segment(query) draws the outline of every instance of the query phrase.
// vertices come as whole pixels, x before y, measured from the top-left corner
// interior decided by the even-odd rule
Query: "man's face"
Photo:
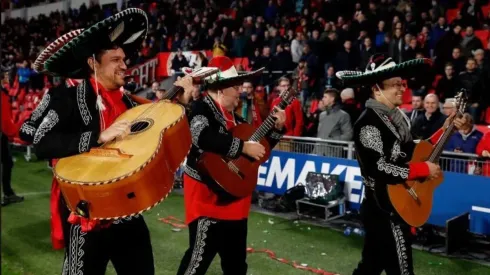
[[[242,91],[247,93],[247,97],[250,98],[253,96],[253,88],[252,84],[248,82],[244,82],[242,85]]]
[[[452,76],[454,74],[454,70],[452,66],[446,66],[445,68],[445,72],[446,76]]]
[[[126,57],[124,51],[120,48],[116,49],[108,50],[101,56],[100,62],[95,62],[96,73],[99,80],[104,86],[107,89],[115,89],[119,88],[125,84],[124,77],[126,73],[127,67],[125,63],[125,59]]]
[[[466,64],[466,67],[467,71],[471,71],[470,72],[475,70],[476,66],[476,62],[473,60],[468,60]]]
[[[458,59],[460,56],[460,50],[458,48],[454,48],[456,49],[453,49],[452,56],[454,59]]]
[[[421,109],[422,107],[422,98],[419,96],[412,96],[412,107],[414,110],[417,109]]]
[[[443,112],[446,116],[450,116],[451,114],[456,112],[456,110],[454,104],[450,102],[446,102],[448,103],[444,103],[443,108]]]
[[[327,107],[331,107],[334,103],[334,96],[333,98],[330,94],[326,93],[326,95],[325,93],[322,99],[323,105]]]
[[[155,81],[152,85],[151,90],[152,88],[152,91],[156,93],[157,92],[159,88],[159,84],[156,82]]]
[[[285,91],[290,88],[290,84],[289,81],[284,81],[284,80],[279,83],[278,88],[279,92],[281,93]]]
[[[403,94],[406,88],[403,82],[401,77],[394,77],[383,81],[383,88],[382,86],[383,91],[383,95],[379,94],[378,99],[388,106],[393,105],[395,105],[395,107],[399,106],[403,104]],[[384,101],[388,100],[388,102]]]
[[[427,114],[432,114],[436,112],[439,107],[439,103],[438,99],[434,96],[426,96],[425,100],[424,101],[424,108]]]

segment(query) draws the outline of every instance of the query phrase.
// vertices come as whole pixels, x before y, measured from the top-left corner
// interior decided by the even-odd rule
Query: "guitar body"
[[[403,184],[388,185],[388,194],[391,202],[396,211],[404,220],[408,224],[415,227],[419,227],[426,223],[431,213],[433,201],[433,196],[435,189],[445,180],[442,173],[440,177],[432,179],[428,179],[422,182],[418,181],[408,181]],[[412,157],[411,162],[423,162],[428,160],[433,150],[433,145],[425,140],[421,140],[416,146]],[[411,188],[416,194],[419,199],[416,199],[407,191]]]
[[[132,121],[131,134],[122,140],[109,142],[98,148],[92,148],[90,152],[85,153],[60,159],[54,169],[54,174],[60,185],[61,190],[70,210],[90,218],[99,220],[120,218],[139,214],[154,207],[166,198],[172,189],[174,182],[174,174],[188,154],[191,146],[191,136],[189,126],[184,108],[179,105],[167,102],[160,102],[156,104],[144,104],[130,109],[116,119]],[[86,209],[80,209],[80,202],[85,202]]]
[[[202,171],[212,178],[228,193],[236,197],[242,198],[251,195],[255,189],[257,184],[258,172],[259,166],[263,163],[268,160],[272,149],[266,139],[262,138],[259,142],[265,147],[266,153],[260,160],[254,160],[242,154],[239,158],[234,160],[225,158],[217,154],[208,152],[204,152],[199,159],[198,164],[200,171]],[[240,124],[230,130],[233,136],[243,140],[249,140],[256,130],[252,125],[246,124]]]

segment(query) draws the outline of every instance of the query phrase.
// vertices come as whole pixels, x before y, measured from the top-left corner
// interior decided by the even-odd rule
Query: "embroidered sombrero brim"
[[[143,10],[135,8],[130,8],[120,12],[115,15],[101,21],[86,29],[65,43],[56,51],[49,52],[50,55],[44,62],[43,70],[53,75],[71,78],[84,78],[88,77],[88,71],[87,58],[90,57],[101,49],[108,49],[116,45],[124,50],[125,54],[128,56],[141,46],[142,41],[145,39],[148,29],[148,20],[146,14]]]
[[[335,74],[341,81],[342,79],[344,85],[373,85],[387,79],[395,77],[409,78],[427,73],[432,64],[432,59],[422,58],[407,61],[396,65],[394,62],[379,67],[373,70],[364,72],[360,71],[340,71]]]
[[[208,67],[213,67],[218,68],[219,71],[215,74],[205,78],[204,81],[203,89],[208,90],[219,90],[224,89],[230,87],[239,86],[243,84],[243,82],[252,80],[255,77],[262,73],[265,68],[261,68],[257,70],[252,72],[240,73],[235,69],[234,63],[231,59],[225,56],[216,56],[211,59],[208,64]]]
[[[233,87],[242,85],[246,81],[251,81],[263,72],[265,68],[261,68],[255,71],[247,73],[237,73],[240,75],[236,76],[227,78],[222,78],[219,73],[213,76],[209,79],[206,79],[203,89],[210,90],[219,90],[224,89],[229,87]]]
[[[47,46],[40,54],[35,61],[33,65],[34,65],[34,70],[40,73],[50,73],[45,70],[44,66],[47,59],[48,59],[61,48],[76,37],[82,33],[83,29],[77,29],[79,30],[70,31],[70,32],[63,35]]]

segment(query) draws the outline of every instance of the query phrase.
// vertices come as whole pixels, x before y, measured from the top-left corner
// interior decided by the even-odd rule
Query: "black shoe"
[[[5,196],[4,196],[1,204],[2,206],[6,206],[6,205],[14,203],[18,203],[24,201],[24,197],[20,196],[18,196],[14,194],[15,195]]]

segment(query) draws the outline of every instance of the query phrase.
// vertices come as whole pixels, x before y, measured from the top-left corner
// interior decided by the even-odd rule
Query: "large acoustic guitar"
[[[415,227],[419,227],[426,223],[432,210],[433,196],[435,189],[444,181],[443,172],[438,178],[428,178],[422,181],[408,181],[398,184],[389,184],[387,188],[388,193],[391,203],[397,212],[406,223]],[[449,127],[445,129],[437,144],[433,145],[429,141],[422,140],[416,145],[410,162],[420,162],[429,161],[433,163],[438,163],[445,146],[452,134],[454,129],[454,125],[452,122]],[[467,100],[463,92],[459,92],[456,98],[456,110],[460,116],[465,109]]]
[[[231,128],[230,131],[233,136],[245,141],[253,141],[261,143],[265,148],[266,152],[263,157],[258,160],[253,159],[245,155],[241,155],[238,159],[229,159],[217,154],[209,152],[204,152],[198,161],[198,166],[201,171],[213,179],[228,193],[236,197],[245,197],[251,195],[256,188],[259,166],[269,158],[272,149],[265,137],[270,130],[275,126],[275,117],[272,116],[277,112],[274,108],[267,118],[263,122],[260,127],[256,128],[249,124],[244,123]],[[282,92],[280,96],[281,100],[277,107],[283,109],[292,102],[296,93],[291,89]]]
[[[118,117],[115,121],[124,120],[131,121],[131,133],[122,140],[114,140],[92,149],[88,152],[60,159],[54,169],[54,173],[66,202],[70,210],[88,218],[99,220],[111,220],[136,215],[152,208],[164,200],[170,192],[174,183],[174,174],[186,157],[191,147],[191,135],[184,107],[169,101],[184,89],[174,85],[168,92],[165,99],[155,103],[149,103],[141,98],[133,98],[142,104],[128,110]],[[207,76],[216,73],[217,68],[202,68],[191,74],[194,82],[199,83]]]

